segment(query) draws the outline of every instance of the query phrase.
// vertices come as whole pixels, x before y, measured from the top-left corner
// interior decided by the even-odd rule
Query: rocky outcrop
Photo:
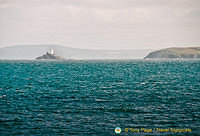
[[[54,55],[56,54],[51,54],[47,52],[45,52],[47,53],[42,56],[35,58],[39,60],[50,59],[63,59],[59,56]]]
[[[169,48],[156,51],[150,53],[144,58],[147,59],[171,59],[175,58],[188,59],[193,59],[200,58],[200,47],[189,47],[185,48]]]

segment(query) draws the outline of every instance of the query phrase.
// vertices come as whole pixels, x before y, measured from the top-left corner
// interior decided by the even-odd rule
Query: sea
[[[0,60],[0,135],[47,135],[86,136],[114,136],[118,135],[122,136],[171,135],[200,135],[200,60],[85,60],[47,61],[9,60]]]

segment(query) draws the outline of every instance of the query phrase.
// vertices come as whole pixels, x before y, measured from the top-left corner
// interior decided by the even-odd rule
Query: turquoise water
[[[157,128],[177,128],[181,129],[186,128],[190,128],[193,132],[185,133],[177,133],[181,135],[196,135],[200,134],[200,61],[194,61],[190,60],[184,61],[145,61],[141,60],[127,61],[41,61],[2,61],[0,63],[0,134],[3,135],[97,135],[116,135],[114,129],[119,126],[123,131],[117,135],[170,135],[168,134],[176,135],[173,133],[157,133],[159,132],[147,133],[125,132],[124,128],[146,128],[150,129]]]

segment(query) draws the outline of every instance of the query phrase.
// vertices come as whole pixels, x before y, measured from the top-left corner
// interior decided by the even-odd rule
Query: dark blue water
[[[114,129],[119,126],[123,131],[117,135],[140,135],[145,133],[125,132],[124,128],[146,128],[150,129],[157,128],[175,128],[179,129],[188,128],[193,132],[183,133],[177,133],[176,135],[196,135],[200,134],[200,61],[144,61],[139,61],[50,61],[46,62],[34,61],[0,61],[0,134],[3,135],[97,135],[116,135]],[[152,133],[147,133],[144,135],[166,135],[170,134],[175,135],[174,133],[161,133],[156,132]]]

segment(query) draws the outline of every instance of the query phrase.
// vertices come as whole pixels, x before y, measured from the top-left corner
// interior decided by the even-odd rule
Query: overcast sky
[[[200,45],[200,0],[0,0],[0,47],[15,45],[52,44],[58,44],[66,46],[78,48],[99,49],[122,49],[126,50],[149,49],[157,49],[176,46],[196,46]]]

